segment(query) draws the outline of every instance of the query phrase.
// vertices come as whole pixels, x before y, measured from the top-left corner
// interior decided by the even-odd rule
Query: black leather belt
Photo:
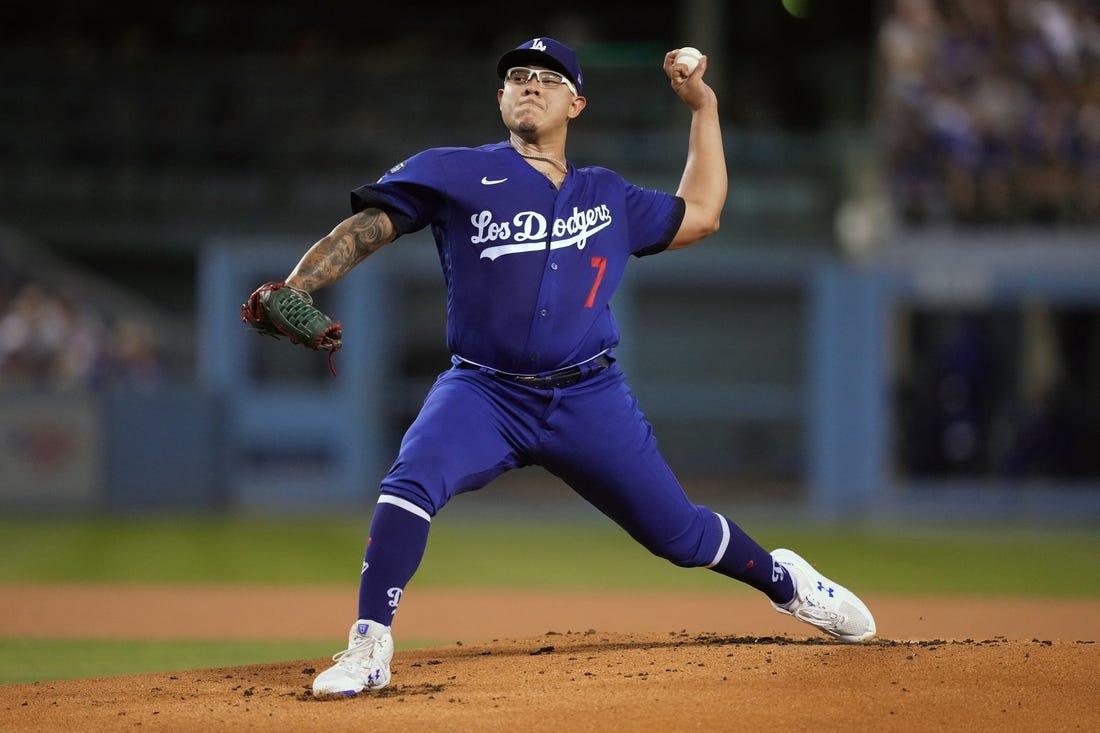
[[[574,385],[608,368],[613,361],[606,355],[601,355],[582,364],[556,371],[544,376],[530,375],[514,375],[491,370],[466,361],[458,361],[457,368],[482,371],[496,378],[535,388],[544,389],[562,388]]]

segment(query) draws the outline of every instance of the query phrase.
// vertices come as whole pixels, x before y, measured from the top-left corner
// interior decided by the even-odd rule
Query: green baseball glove
[[[314,350],[329,352],[330,358],[342,345],[342,326],[313,305],[311,296],[305,292],[286,286],[284,282],[267,282],[255,290],[241,308],[241,320],[259,334],[276,338],[285,337],[295,344],[300,344]]]

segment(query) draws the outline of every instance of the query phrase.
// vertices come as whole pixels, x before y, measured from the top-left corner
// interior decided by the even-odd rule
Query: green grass
[[[181,518],[24,520],[0,521],[0,581],[83,582],[123,582],[328,583],[347,580],[357,569],[366,538],[366,522],[308,520],[304,521],[185,517]]]
[[[299,519],[164,518],[135,520],[0,520],[0,582],[251,583],[325,584],[356,582],[368,520]],[[768,525],[748,527],[764,547],[787,546],[797,550],[831,576],[869,592],[1078,597],[1100,597],[1100,534],[1086,530],[1035,530],[1015,528],[940,529],[789,526]],[[729,581],[708,571],[680,569],[652,556],[610,523],[521,520],[506,521],[438,521],[433,528],[427,554],[415,580],[419,586],[542,588],[590,588],[731,591]]]
[[[789,527],[761,527],[751,533],[766,548],[790,546],[831,576],[869,593],[970,594],[1021,596],[1100,597],[1100,539],[1093,533],[980,530],[885,532],[853,529],[835,530]],[[492,584],[513,587],[555,587],[731,591],[730,580],[709,571],[680,569],[645,552],[621,532],[595,527],[582,528],[528,526],[520,528],[490,525],[479,528],[446,530],[433,537],[419,582],[446,585]]]
[[[325,657],[333,652],[332,644],[297,642],[185,641],[82,640],[25,639],[0,638],[0,684],[66,679],[75,679],[143,673],[153,670],[169,671],[228,666]]]

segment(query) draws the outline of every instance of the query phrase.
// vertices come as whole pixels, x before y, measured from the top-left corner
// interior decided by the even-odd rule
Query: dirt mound
[[[406,651],[395,656],[391,687],[352,698],[319,701],[309,692],[312,678],[328,659],[84,680],[0,686],[1,728],[15,731],[188,730],[244,731],[363,730],[500,731],[718,730],[1100,730],[1100,708],[1083,702],[1096,697],[1095,674],[1100,657],[1092,641],[930,640],[911,642],[882,640],[852,647],[820,637],[730,636],[706,633],[618,634],[587,631]]]

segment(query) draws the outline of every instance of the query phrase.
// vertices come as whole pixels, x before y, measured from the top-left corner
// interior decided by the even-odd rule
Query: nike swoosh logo
[[[484,176],[481,180],[482,185],[494,185],[508,181],[507,177],[501,179],[495,180],[491,180]]]

